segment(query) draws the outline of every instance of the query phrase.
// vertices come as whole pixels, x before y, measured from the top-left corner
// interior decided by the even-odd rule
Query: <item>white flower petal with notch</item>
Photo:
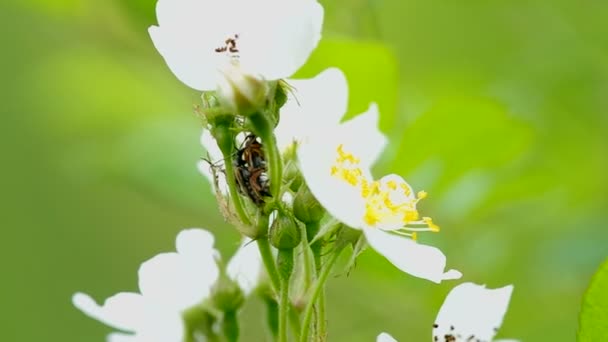
[[[415,196],[412,188],[399,175],[388,175],[377,181],[373,181],[370,168],[379,157],[387,143],[386,137],[378,130],[379,115],[376,104],[372,104],[366,113],[344,123],[335,126],[333,134],[312,135],[298,147],[298,157],[302,173],[311,191],[332,216],[352,228],[363,230],[371,247],[383,255],[399,269],[412,275],[439,283],[443,280],[460,278],[462,273],[454,270],[444,272],[446,261],[445,255],[437,248],[417,244],[409,238],[397,235],[402,232],[389,233],[382,230],[401,230],[409,224],[423,224],[429,228],[412,228],[413,233],[400,234],[415,238],[415,231],[438,229],[428,217],[420,220],[416,207],[417,201],[425,196],[424,191]]]
[[[438,313],[433,331],[433,337],[442,337],[450,334],[455,336],[459,335],[466,339],[472,336],[476,339],[484,341],[491,341],[500,327],[507,309],[513,289],[512,285],[496,289],[488,289],[483,285],[479,285],[471,283],[464,283],[457,286],[450,291]]]
[[[158,26],[150,26],[149,32],[155,46],[165,60],[170,69],[183,83],[197,90],[215,90],[222,79],[222,71],[236,60],[244,73],[270,80],[276,80],[290,76],[304,63],[320,39],[323,16],[323,8],[316,0],[262,0],[258,1],[234,0],[158,0],[156,8]]]
[[[478,285],[471,283],[463,283],[453,288],[448,295],[439,311],[437,318],[433,326],[432,341],[448,340],[463,341],[520,342],[513,339],[506,339],[492,340],[501,325],[509,303],[513,288],[511,285],[496,289],[486,289],[484,285]],[[391,336],[384,332],[377,336],[376,342],[398,342]]]
[[[139,272],[140,293],[119,293],[107,299],[101,307],[90,296],[78,292],[72,297],[73,304],[87,315],[115,328],[134,333],[132,334],[115,333],[108,336],[109,341],[145,341],[150,342],[179,341],[183,339],[184,328],[181,314],[184,309],[201,303],[209,294],[219,275],[219,271],[216,261],[218,253],[213,247],[213,237],[209,232],[199,229],[188,229],[180,232],[176,239],[176,248],[178,252],[162,253],[142,263]]]
[[[361,190],[359,186],[342,180],[332,174],[332,169],[335,165],[338,154],[343,150],[347,150],[358,157],[358,153],[364,157],[359,160],[360,164],[355,166],[361,171],[361,177],[371,179],[371,163],[378,158],[386,144],[386,139],[377,127],[377,124],[368,124],[378,120],[377,106],[373,103],[368,110],[355,118],[344,123],[336,125],[327,132],[323,131],[310,136],[298,146],[298,157],[300,168],[308,186],[315,197],[323,207],[337,219],[351,227],[359,229],[364,226],[363,218],[365,210],[365,202],[361,195]]]
[[[346,77],[339,68],[329,68],[310,79],[289,79],[285,81],[290,88],[287,101],[281,109],[280,121],[274,132],[276,137],[279,150],[283,151],[295,141],[300,142],[310,135],[318,134],[322,131],[332,134],[331,129],[337,126],[347,110],[348,98],[348,87]]]
[[[213,237],[209,232],[198,229],[188,229],[180,232],[176,240],[178,253],[162,253],[142,263],[139,270],[139,285],[140,291],[148,300],[152,300],[169,307],[174,307],[179,311],[197,304],[204,298],[208,296],[219,275],[219,271],[216,260],[219,254],[213,247]]]
[[[380,229],[370,228],[364,228],[363,232],[370,246],[394,265],[401,270],[411,275],[438,283],[444,280],[459,279],[462,275],[459,271],[453,270],[445,271],[446,257],[438,248],[417,243],[411,239],[393,234]]]
[[[98,305],[89,295],[78,292],[73,295],[72,300],[73,305],[90,317],[104,323],[117,329],[128,331],[135,331],[143,326],[143,317],[145,317],[146,305],[143,296],[137,293],[122,292],[110,297],[106,299],[103,305]]]

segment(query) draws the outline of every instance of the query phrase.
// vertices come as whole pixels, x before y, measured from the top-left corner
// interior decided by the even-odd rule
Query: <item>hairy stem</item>
[[[321,270],[314,287],[310,298],[306,306],[304,313],[304,318],[300,336],[300,342],[308,342],[308,339],[311,328],[310,325],[315,305],[319,296],[323,290],[328,277],[332,269],[340,254],[343,249],[341,248],[335,250],[330,256]]]

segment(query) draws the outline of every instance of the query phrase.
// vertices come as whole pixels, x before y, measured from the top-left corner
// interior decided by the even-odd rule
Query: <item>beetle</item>
[[[265,202],[264,197],[270,197],[269,181],[267,173],[267,164],[265,158],[262,144],[254,134],[250,134],[246,136],[242,146],[238,149],[234,160],[235,172],[235,178],[236,182],[239,186],[239,191],[251,199],[255,205],[262,206]]]

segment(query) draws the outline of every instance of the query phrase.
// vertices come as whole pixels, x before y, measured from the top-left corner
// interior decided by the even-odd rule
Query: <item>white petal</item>
[[[286,82],[293,88],[293,92],[288,93],[288,99],[286,103],[281,109],[281,114],[279,123],[275,130],[278,145],[282,151],[294,141],[300,141],[306,137],[324,129],[337,126],[347,109],[348,97],[348,88],[346,79],[342,71],[336,68],[328,68],[311,79],[300,80],[296,79],[290,79]]]
[[[312,193],[322,206],[334,217],[340,221],[354,228],[359,228],[363,226],[363,218],[365,210],[365,204],[359,188],[331,175],[331,169],[335,162],[337,144],[325,143],[325,140],[317,139],[311,139],[311,142],[301,144],[298,149],[298,158],[301,172],[308,186]]]
[[[230,278],[238,284],[246,296],[250,294],[257,286],[261,278],[263,270],[261,256],[256,242],[246,238],[229,262],[227,266],[227,273]]]
[[[219,257],[218,251],[214,249],[214,235],[205,230],[197,228],[192,228],[190,229],[185,229],[181,231],[176,238],[176,246],[177,252],[181,255],[201,255],[207,258],[212,259]]]
[[[471,283],[463,283],[453,288],[446,298],[437,316],[435,324],[438,327],[433,329],[433,336],[442,337],[451,334],[455,336],[461,335],[464,340],[472,336],[477,340],[491,341],[502,323],[503,317],[506,312],[513,288],[512,284],[498,289],[487,289],[482,284],[482,286]]]
[[[379,229],[365,228],[363,231],[370,246],[379,253],[385,257],[395,266],[401,270],[414,276],[438,283],[444,280],[461,278],[461,273],[454,270],[444,272],[446,261],[445,255],[437,248],[430,246],[419,244],[408,238],[386,232]]]
[[[139,338],[135,335],[131,334],[115,333],[110,333],[112,334],[108,335],[106,341],[109,342],[144,342]]]
[[[213,234],[201,229],[187,229],[181,231],[176,238],[176,245],[178,253],[166,253],[160,254],[143,263],[139,270],[139,285],[141,293],[147,298],[151,298],[156,302],[168,307],[183,309],[197,304],[209,295],[211,288],[219,276],[219,272],[216,260],[220,254],[213,248],[214,240]]]
[[[141,342],[166,342],[170,341],[179,342],[184,341],[184,333],[185,331],[184,322],[180,312],[171,311],[166,309],[164,310],[158,310],[148,313],[148,320],[146,326],[138,331],[136,335],[136,341]]]
[[[216,141],[213,137],[211,133],[208,129],[204,129],[201,134],[200,141],[201,144],[208,154],[211,162],[214,163],[223,160],[223,156],[221,151],[217,145]]]
[[[393,338],[390,334],[384,332],[377,336],[376,342],[397,342],[397,340]]]
[[[150,26],[149,33],[155,46],[177,78],[192,88],[199,90],[215,90],[220,75],[219,70],[226,60],[226,55],[215,52],[215,48],[223,46],[226,38],[235,33],[230,31],[228,26],[232,24],[226,17],[216,13],[228,13],[229,5],[228,1],[192,0],[158,0],[156,9],[159,26]]]
[[[194,42],[195,37],[188,31],[185,33],[168,29],[164,27],[150,26],[149,33],[156,48],[162,56],[170,69],[178,79],[188,86],[194,89],[203,91],[215,89],[221,74],[216,66],[220,64],[215,61],[214,51],[208,47]]]
[[[239,12],[243,30],[239,34],[238,48],[240,57],[239,61],[244,71],[252,75],[259,74],[268,80],[275,80],[288,77],[297,71],[306,61],[320,39],[323,19],[323,7],[315,0],[259,0],[257,1],[243,1],[235,10]]]
[[[127,331],[134,331],[140,328],[143,324],[142,320],[146,310],[144,299],[141,295],[134,293],[130,293],[122,292],[106,299],[103,305],[99,306],[89,295],[82,293],[75,293],[72,298],[73,305],[90,317],[100,321],[115,328]]]
[[[215,90],[221,75],[221,71],[234,57],[224,52],[219,53],[214,50],[226,46],[225,39],[237,36],[237,45],[240,64],[247,74],[264,76],[268,81],[290,76],[304,63],[320,39],[323,11],[322,7],[314,0],[268,0],[254,1],[226,0],[222,1],[202,0],[159,0],[157,4],[157,14],[159,25],[150,27],[149,32],[154,44],[173,72],[182,82],[195,89],[202,90]]]
[[[217,177],[217,184],[219,192],[224,196],[227,196],[229,192],[226,179],[225,177],[225,173],[219,170],[218,169],[214,176],[212,169],[213,166],[206,161],[202,160],[196,163],[197,168],[203,177],[205,177],[210,184],[213,189],[216,183],[215,177]]]
[[[387,144],[387,137],[378,129],[379,121],[379,116],[378,107],[375,103],[371,103],[367,111],[344,123],[339,126],[339,131],[333,134],[338,135],[345,149],[356,156],[361,159],[361,164],[365,166],[371,167],[380,156]]]

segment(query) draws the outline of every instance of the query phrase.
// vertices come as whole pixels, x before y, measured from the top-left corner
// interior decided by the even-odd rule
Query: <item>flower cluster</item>
[[[220,269],[221,263],[219,252],[214,249],[214,237],[210,232],[200,229],[187,229],[179,233],[176,240],[176,252],[162,253],[142,263],[139,269],[139,293],[121,292],[105,300],[103,305],[99,305],[89,296],[83,293],[76,293],[72,299],[74,305],[88,315],[122,331],[108,335],[108,341],[144,341],[148,342],[179,341],[214,332],[208,329],[217,318],[218,306],[226,311],[239,309],[240,303],[236,302],[234,306],[226,308],[225,303],[214,303],[214,299],[220,299],[228,287],[225,283],[230,282],[237,296],[247,296],[259,285],[264,276],[260,257],[254,242],[248,241],[242,245],[224,269]]]
[[[120,293],[109,298],[100,306],[87,295],[78,292],[73,298],[74,305],[87,314],[121,331],[110,335],[110,341],[191,341],[214,340],[222,333],[229,342],[238,340],[238,312],[247,296],[256,288],[268,307],[270,332],[281,342],[288,341],[288,320],[292,336],[302,341],[326,339],[324,286],[332,269],[342,251],[352,248],[352,261],[368,245],[401,271],[435,283],[463,277],[459,271],[446,268],[446,257],[438,248],[417,242],[419,233],[440,231],[430,217],[421,215],[416,205],[428,195],[423,191],[417,191],[400,176],[392,173],[376,178],[371,169],[386,148],[387,138],[378,127],[380,113],[376,103],[370,103],[366,111],[347,121],[341,121],[348,108],[348,83],[341,69],[329,68],[310,79],[289,79],[305,62],[321,38],[323,7],[315,0],[157,0],[158,25],[148,29],[153,43],[177,78],[191,88],[202,91],[202,103],[195,108],[203,123],[201,142],[208,155],[197,166],[212,185],[221,213],[243,236],[244,242],[231,261],[225,266],[213,246],[213,235],[204,229],[183,230],[177,237],[177,252],[160,254],[142,264],[139,271],[139,293]],[[454,288],[439,313],[433,329],[433,341],[491,340],[500,324],[510,297],[512,286],[492,291],[469,283]],[[377,341],[392,341],[392,337],[383,332]]]

